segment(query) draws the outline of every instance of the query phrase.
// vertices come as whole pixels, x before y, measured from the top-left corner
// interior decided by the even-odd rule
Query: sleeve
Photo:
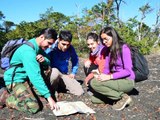
[[[45,60],[42,64],[46,66],[50,65],[50,56],[47,54],[42,50],[41,50],[40,54],[42,54]]]
[[[51,96],[49,90],[44,81],[43,76],[42,78],[41,73],[40,66],[36,59],[36,54],[34,50],[32,49],[26,49],[25,52],[21,52],[21,56],[23,57],[21,57],[23,65],[27,75],[28,75],[30,81],[33,85],[38,91],[40,94],[46,98],[50,97]]]
[[[71,46],[70,51],[71,49],[70,53],[71,51],[71,57],[72,69],[71,73],[74,74],[76,74],[78,71],[79,63],[79,59],[77,54],[73,46]]]
[[[47,55],[49,53],[54,49],[57,42],[54,43],[54,45],[53,43],[51,47],[46,49],[45,52]]]
[[[121,68],[120,70],[115,72],[114,74],[113,72],[113,79],[117,79],[121,78],[128,77],[131,75],[132,67],[131,50],[130,52],[130,49],[125,45],[124,44],[122,51],[122,55],[123,63],[121,59],[118,60],[121,60],[121,65],[118,65],[122,67]],[[124,63],[124,67],[123,69],[123,65]]]
[[[47,48],[45,51],[46,54],[50,53],[52,50],[52,48]]]

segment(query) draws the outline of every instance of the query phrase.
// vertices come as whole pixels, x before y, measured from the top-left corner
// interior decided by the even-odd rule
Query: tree
[[[5,17],[3,13],[2,12],[1,10],[0,13],[0,20],[4,19]]]
[[[117,17],[116,15],[118,22],[117,20],[119,27],[121,26],[120,21],[119,14],[120,6],[122,2],[125,3],[125,1],[121,0],[115,0],[116,5]]]
[[[49,27],[49,24],[48,17],[53,11],[53,7],[49,8],[48,8],[46,12],[42,14],[38,15],[40,16],[40,20],[39,21],[43,22],[44,26]]]
[[[103,26],[111,24],[114,20],[115,22],[115,18],[113,6],[113,0],[109,0],[109,2],[108,3],[102,2],[101,2],[96,5],[95,5],[90,9],[85,9],[83,10],[85,14],[84,14],[83,18],[85,19],[86,23],[91,26],[93,30],[101,29]]]
[[[3,24],[5,32],[8,33],[11,29],[14,25],[15,26],[14,22],[8,21],[4,21]]]
[[[160,8],[159,8],[156,15],[156,21],[154,26],[154,30],[153,30],[155,35],[157,39],[155,40],[153,48],[154,47],[156,47],[160,42]]]
[[[0,24],[0,51],[2,47],[6,38],[6,32],[5,34],[3,26],[4,25]],[[2,24],[5,18],[4,13],[3,15],[2,11],[0,11],[0,21],[2,21]]]
[[[40,14],[40,18],[39,22],[42,22],[40,23],[44,25],[42,26],[50,27],[56,29],[58,31],[59,31],[64,28],[64,27],[70,20],[70,18],[59,12],[53,12],[53,10],[51,7],[50,9],[46,9],[48,10],[43,14]]]
[[[3,20],[5,17],[3,13],[2,12],[1,10],[0,12],[0,21],[4,21]],[[3,30],[2,24],[0,24],[0,30]]]
[[[16,39],[20,38],[31,39],[29,38],[35,37],[35,35],[38,31],[40,29],[37,23],[38,22],[27,22],[23,21],[18,25],[17,24],[16,29],[13,30],[8,32],[6,35],[7,39]]]
[[[79,13],[79,7],[80,7],[77,3],[76,5],[78,12],[77,10],[76,20],[75,18],[76,22],[76,26],[77,30],[76,28],[77,34],[79,41],[82,41],[80,31],[80,26],[81,28],[80,23],[80,19],[81,21]]]
[[[146,15],[150,13],[150,11],[151,13],[153,9],[150,7],[149,3],[148,3],[143,6],[139,8],[139,10],[141,13],[141,17],[140,24],[138,30],[139,34],[138,32],[138,40],[140,41],[142,38],[142,32],[143,28],[142,28],[144,24],[144,20],[146,17]],[[146,32],[148,32],[147,30]],[[146,34],[146,33],[145,32],[145,34]]]

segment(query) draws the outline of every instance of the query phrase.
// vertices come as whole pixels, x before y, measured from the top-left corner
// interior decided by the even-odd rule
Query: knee
[[[100,85],[98,85],[96,80],[92,79],[90,82],[90,84],[89,84],[93,89],[98,87]]]
[[[40,109],[40,107],[38,103],[34,101],[29,101],[31,102],[27,102],[27,106],[28,110],[27,109],[28,112],[33,114],[37,113]]]
[[[6,106],[9,108],[13,108],[19,111],[21,111],[34,114],[38,112],[40,109],[40,107],[37,100],[32,98],[33,97],[31,97],[24,99],[22,98],[18,99],[14,96],[9,96],[6,100]],[[24,100],[21,100],[22,99]]]
[[[60,74],[60,71],[56,68],[52,68],[52,72],[50,77],[50,81],[53,81],[59,78]]]
[[[82,87],[81,89],[78,89],[80,90],[75,93],[76,96],[80,96],[84,94],[84,91]]]
[[[71,86],[68,88],[67,88],[70,93],[77,96],[80,96],[84,94],[84,91],[81,85],[74,85],[77,87]]]

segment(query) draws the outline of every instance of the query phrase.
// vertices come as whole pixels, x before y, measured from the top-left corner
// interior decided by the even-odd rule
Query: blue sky
[[[106,0],[1,0],[0,5],[0,11],[6,16],[5,20],[12,21],[17,24],[23,21],[29,22],[33,22],[39,19],[40,19],[39,15],[46,12],[47,8],[53,7],[53,10],[56,12],[60,12],[68,16],[74,15],[78,13],[78,12],[81,13],[83,8],[88,8],[88,9],[102,1],[106,2]],[[120,18],[124,21],[129,20],[127,19],[136,16],[139,18],[141,17],[140,13],[138,9],[144,4],[149,2],[152,8],[154,9],[152,13],[149,14],[145,20],[145,23],[150,26],[152,26],[155,22],[156,17],[156,13],[160,7],[160,0],[125,0],[126,2],[126,4],[122,4],[122,5],[120,9]],[[77,5],[78,7],[75,6]]]

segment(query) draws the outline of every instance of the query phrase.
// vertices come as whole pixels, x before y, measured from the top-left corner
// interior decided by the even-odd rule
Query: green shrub
[[[85,57],[83,58],[87,57],[89,50],[87,46],[86,41],[84,40],[79,41],[78,39],[73,39],[72,44],[76,50],[77,53],[79,57]]]

